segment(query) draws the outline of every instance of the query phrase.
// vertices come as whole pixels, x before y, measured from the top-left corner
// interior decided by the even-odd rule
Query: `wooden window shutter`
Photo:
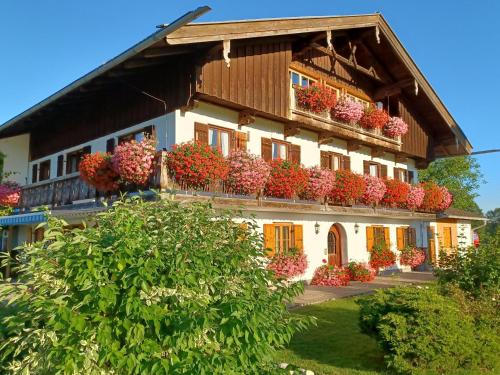
[[[363,163],[363,173],[366,175],[370,175],[370,162],[366,160],[364,160]]]
[[[328,153],[324,151],[320,151],[320,167],[323,169],[331,169],[330,162],[330,157]]]
[[[115,148],[115,139],[113,138],[111,138],[106,141],[106,152],[109,153],[113,153]]]
[[[239,151],[246,151],[247,149],[247,133],[238,131],[236,132],[235,133],[235,149]]]
[[[273,224],[264,224],[263,226],[264,238],[264,247],[267,251],[268,256],[272,256],[275,254],[274,241],[275,243],[274,232],[274,228],[275,228]]]
[[[272,143],[271,139],[267,138],[261,138],[261,156],[265,161],[270,162],[272,159]]]
[[[350,171],[351,169],[351,161],[349,156],[342,156],[342,167],[341,169]]]
[[[444,230],[443,239],[444,247],[449,248],[453,247],[452,246],[451,231],[451,227],[445,227]]]
[[[299,145],[297,145],[291,144],[289,147],[289,158],[292,163],[299,164],[301,163],[301,149]]]
[[[397,246],[398,250],[403,250],[405,246],[404,241],[404,233],[406,228],[402,227],[398,227],[397,230]]]
[[[385,248],[388,249],[390,248],[390,234],[389,227],[384,227],[384,234]]]
[[[409,171],[407,172],[408,174],[408,183],[413,184],[415,179],[414,172],[415,171]]]
[[[409,245],[415,247],[416,245],[416,229],[412,227],[409,227],[408,229],[408,233]]]
[[[204,144],[208,144],[208,130],[209,128],[207,124],[195,123],[194,130],[195,134],[194,135],[195,142],[196,141],[200,142]]]
[[[370,226],[367,226],[366,229],[367,251],[368,250],[369,252],[373,250],[374,244],[374,228]]]
[[[38,164],[34,164],[32,167],[32,183],[33,183],[37,182],[38,174]]]
[[[399,168],[394,168],[394,179],[399,181],[401,180],[400,175],[401,169]]]
[[[383,165],[383,163],[380,167],[380,177],[383,178],[387,178],[387,165]]]
[[[64,157],[63,155],[59,155],[57,159],[57,177],[59,177],[63,175]]]
[[[293,225],[293,236],[294,243],[293,241],[293,246],[302,252],[303,252],[303,226],[301,225]]]

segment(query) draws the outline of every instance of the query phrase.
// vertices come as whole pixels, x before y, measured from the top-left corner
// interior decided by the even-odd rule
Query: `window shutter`
[[[293,246],[299,250],[300,250],[301,254],[303,251],[303,226],[301,225],[293,225],[294,245]]]
[[[403,250],[404,248],[404,232],[406,228],[402,227],[398,227],[397,230],[397,247],[399,250]]]
[[[409,227],[408,229],[409,233],[408,237],[409,239],[409,245],[415,247],[416,247],[416,229],[412,227]]]
[[[296,164],[300,164],[301,160],[301,149],[299,145],[297,145],[291,144],[289,148],[289,153],[290,151],[289,158],[291,162]]]
[[[414,175],[414,171],[408,171],[408,183],[413,184],[414,182],[415,177]]]
[[[351,169],[351,161],[349,156],[342,156],[342,169],[350,171]]]
[[[265,224],[263,225],[264,237],[264,249],[268,250],[267,254],[269,255],[267,256],[273,256],[275,253],[274,244],[275,240],[274,235],[274,225],[272,224]]]
[[[443,239],[445,248],[451,248],[452,246],[451,231],[451,227],[445,227],[444,230],[444,237]]]
[[[236,131],[238,132],[235,132],[236,137],[236,147],[235,145],[236,150],[241,151],[246,151],[247,149],[247,134],[248,133]]]
[[[370,162],[366,160],[364,160],[363,163],[363,173],[366,175],[370,175]]]
[[[115,139],[113,138],[111,138],[106,141],[106,152],[109,153],[113,153],[115,148]]]
[[[194,132],[195,132],[194,137],[195,140],[204,144],[208,144],[208,125],[199,123],[195,123],[195,127]]]
[[[374,228],[370,226],[367,226],[366,229],[366,233],[367,249],[369,252],[372,251],[372,250],[374,246]]]
[[[328,153],[324,151],[320,151],[320,165],[322,169],[331,169],[330,164],[330,158]]]
[[[59,177],[63,175],[64,155],[59,155],[57,159],[57,177]]]
[[[387,178],[387,165],[383,165],[383,163],[380,167],[380,177],[383,178]]]
[[[38,164],[34,164],[32,167],[32,183],[36,183],[37,182],[38,174]]]
[[[271,139],[267,138],[261,138],[261,156],[265,161],[270,162],[272,159],[272,143]]]
[[[384,227],[384,238],[386,249],[390,249],[390,236],[389,227]]]
[[[81,155],[82,157],[87,154],[90,154],[91,152],[91,146],[85,146],[82,150],[82,155]]]

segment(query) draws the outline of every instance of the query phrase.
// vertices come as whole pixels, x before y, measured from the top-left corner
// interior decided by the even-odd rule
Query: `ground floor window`
[[[397,230],[397,246],[399,250],[402,250],[408,247],[416,247],[416,229],[411,227],[398,227]]]
[[[366,226],[367,248],[368,251],[372,251],[375,247],[382,248],[390,248],[390,236],[389,227],[375,225],[375,226]]]
[[[264,245],[270,256],[275,255],[285,255],[290,253],[292,249],[303,251],[303,230],[302,225],[297,225],[287,222],[282,223],[264,224]]]

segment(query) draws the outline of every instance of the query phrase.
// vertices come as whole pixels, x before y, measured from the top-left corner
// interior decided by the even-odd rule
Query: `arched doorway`
[[[330,228],[328,234],[328,265],[342,266],[342,250],[341,237],[340,232],[338,226],[334,224]]]

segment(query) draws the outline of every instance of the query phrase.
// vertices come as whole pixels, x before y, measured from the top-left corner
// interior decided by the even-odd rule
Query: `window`
[[[397,246],[399,250],[402,250],[408,247],[415,247],[416,245],[416,229],[411,227],[398,227],[397,230]]]
[[[413,171],[409,171],[405,169],[401,168],[394,168],[394,179],[410,183],[414,183],[414,173]]]
[[[201,143],[210,145],[213,149],[217,149],[225,156],[227,156],[231,150],[247,151],[247,133],[226,128],[200,123],[194,123],[194,140]]]
[[[228,156],[230,148],[230,130],[228,129],[221,128],[209,126],[208,135],[208,144],[215,150],[219,150],[223,156]]]
[[[345,97],[350,99],[353,101],[360,103],[366,108],[367,108],[370,106],[370,102],[369,102],[354,95],[347,93],[346,92]]]
[[[292,223],[275,223],[271,224],[264,224],[264,247],[269,250],[269,255],[287,254],[292,248],[301,251],[303,250],[303,234],[302,225],[295,225]]]
[[[330,152],[325,151],[321,151],[320,154],[321,162],[320,160],[321,168],[328,169],[332,171],[343,170],[350,170],[350,157],[341,154]]]
[[[33,164],[32,167],[32,183],[36,183],[37,182],[38,172],[38,164]]]
[[[74,173],[79,171],[79,164],[83,156],[91,152],[91,146],[87,146],[83,148],[72,152],[67,154],[66,161],[66,174],[69,174]]]
[[[381,178],[387,177],[387,166],[379,163],[373,162],[368,160],[364,160],[366,161],[363,161],[363,172],[364,174]]]
[[[143,141],[142,140],[146,137],[151,137],[153,134],[154,129],[153,126],[149,126],[142,129],[122,136],[118,138],[118,142],[119,144],[133,140],[137,142]]]
[[[115,139],[113,138],[111,138],[106,141],[106,152],[109,153],[113,153],[115,148]]]
[[[298,86],[307,87],[313,84],[316,80],[312,78],[302,74],[295,71],[290,71],[290,79],[291,87]]]
[[[390,233],[388,227],[380,226],[366,226],[367,250],[372,251],[374,247],[389,248],[390,246]]]
[[[59,155],[57,159],[57,177],[59,177],[63,175],[64,163],[64,155]]]
[[[42,181],[50,179],[50,160],[48,160],[41,162],[39,165],[39,181]]]
[[[278,159],[287,160],[288,158],[289,148],[289,144],[285,143],[286,142],[281,142],[274,140],[272,140],[272,159],[274,160]]]
[[[299,145],[292,144],[284,141],[261,137],[261,155],[264,160],[268,162],[272,160],[278,160],[276,159],[287,160],[300,165],[301,160],[301,149]]]

